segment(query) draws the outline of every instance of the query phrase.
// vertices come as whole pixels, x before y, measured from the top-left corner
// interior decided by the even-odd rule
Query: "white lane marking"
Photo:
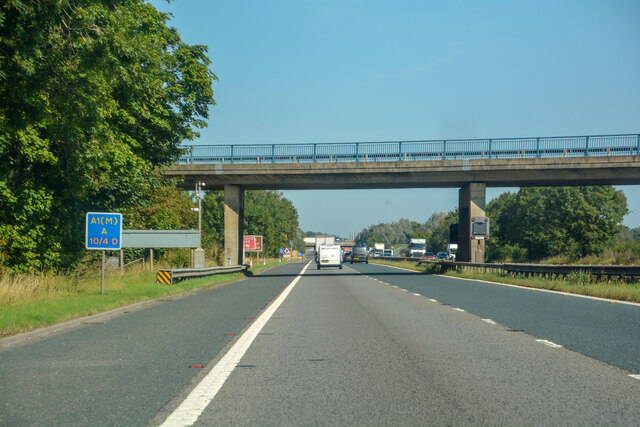
[[[630,374],[629,376],[635,379],[640,380],[640,375],[638,374]]]
[[[428,298],[428,300],[431,302],[435,302],[433,303],[438,302],[437,300]]]
[[[421,294],[417,293],[413,293],[414,296],[421,296]]]
[[[288,295],[305,272],[310,263],[309,262],[280,295],[254,322],[223,357],[192,391],[179,406],[164,422],[161,426],[186,426],[194,424],[205,409],[219,391],[261,330]]]
[[[640,303],[618,300],[614,301],[608,298],[594,297],[592,296],[570,293],[563,291],[555,291],[553,290],[536,288],[537,291],[561,295],[602,301],[612,303],[640,306]],[[534,288],[519,285],[496,282],[485,280],[459,277],[442,275],[441,273],[434,276],[445,278],[467,281],[478,282],[507,287],[528,290],[530,290]]]
[[[485,322],[492,325],[496,325],[497,323],[491,319],[481,319]]]
[[[403,292],[408,292],[408,290],[406,289],[402,289]]]
[[[542,339],[536,339],[536,342],[538,342],[546,345],[553,348],[561,348],[564,346],[555,343],[551,341]]]
[[[453,307],[452,309],[456,311],[463,312],[465,312],[465,310],[460,308],[457,308]]]

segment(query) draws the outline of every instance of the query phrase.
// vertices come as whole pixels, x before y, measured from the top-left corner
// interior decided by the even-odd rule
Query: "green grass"
[[[565,278],[559,277],[550,279],[539,277],[519,277],[500,273],[459,270],[450,270],[445,275],[455,277],[482,280],[533,288],[598,297],[607,299],[640,303],[640,282],[629,283],[620,281],[613,281],[609,283],[605,281],[595,281],[590,275],[583,273],[570,274]],[[416,271],[421,271],[427,273],[440,273],[439,265],[433,264],[418,264],[407,261],[401,261],[371,260],[376,263],[400,267]]]
[[[210,287],[244,278],[244,273],[222,274],[180,281],[172,285],[159,285],[155,283],[155,271],[128,273],[124,276],[110,275],[105,279],[105,293],[100,295],[100,277],[76,281],[70,277],[65,280],[64,276],[57,276],[53,278],[43,278],[40,283],[33,277],[26,281],[14,280],[13,283],[22,282],[10,289],[9,280],[3,280],[3,287],[0,302],[0,337],[8,336],[46,326],[52,325],[76,318],[83,317],[125,306],[133,303],[179,293],[197,288]],[[249,273],[250,275],[278,264],[278,261],[268,261],[267,265],[255,264]]]

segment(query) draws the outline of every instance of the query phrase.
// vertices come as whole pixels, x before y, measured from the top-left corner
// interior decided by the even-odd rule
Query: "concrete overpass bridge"
[[[615,185],[640,185],[640,134],[561,137],[502,138],[494,139],[403,141],[307,144],[229,145],[186,145],[186,154],[164,172],[167,177],[181,178],[185,188],[193,189],[196,182],[205,182],[207,189],[225,190],[225,257],[238,265],[242,255],[244,191],[258,189],[286,190],[291,189],[370,189],[403,188],[459,188],[459,224],[469,224],[472,216],[484,216],[487,187]],[[485,241],[471,241],[469,226],[459,228],[459,247],[458,256],[460,260],[482,262]]]

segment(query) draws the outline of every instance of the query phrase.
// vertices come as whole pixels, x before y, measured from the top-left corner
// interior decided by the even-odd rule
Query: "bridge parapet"
[[[272,144],[222,145],[185,145],[186,152],[179,160],[178,164],[254,164],[367,162],[494,159],[625,156],[640,154],[640,134],[607,135],[477,139],[432,140],[336,143]]]

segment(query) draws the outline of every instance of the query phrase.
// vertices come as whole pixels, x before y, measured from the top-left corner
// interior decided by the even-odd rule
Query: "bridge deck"
[[[327,163],[193,164],[172,165],[164,174],[169,177],[182,178],[184,188],[192,188],[196,181],[206,182],[206,189],[222,189],[226,185],[237,185],[247,189],[363,189],[386,188],[427,188],[460,187],[470,182],[483,182],[489,187],[551,186],[578,185],[640,185],[640,155],[626,156],[495,159],[479,159],[412,161],[338,162]]]

